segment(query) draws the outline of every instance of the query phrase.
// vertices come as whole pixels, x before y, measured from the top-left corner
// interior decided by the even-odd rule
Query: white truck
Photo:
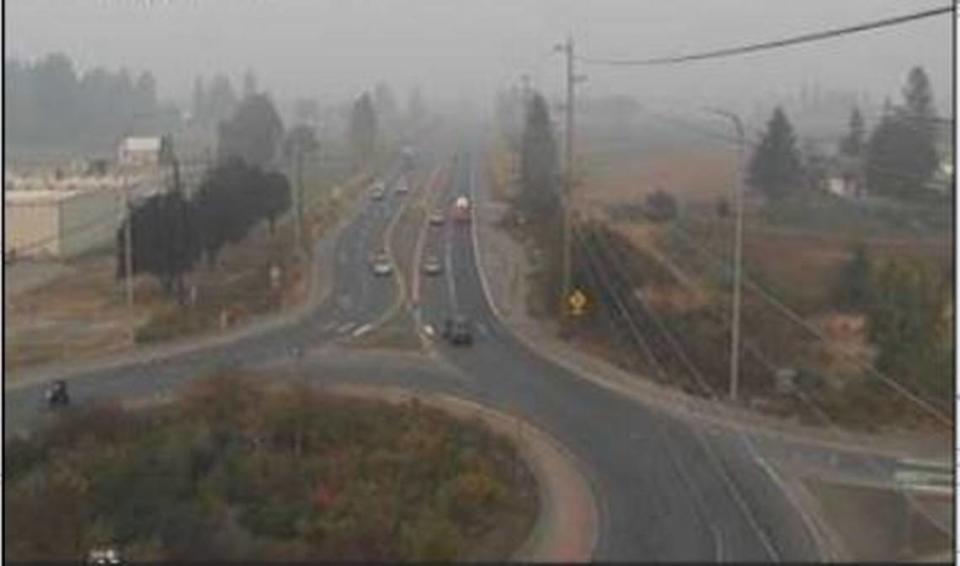
[[[459,196],[454,203],[453,212],[455,219],[461,222],[468,222],[470,214],[470,202],[468,198],[464,196]]]

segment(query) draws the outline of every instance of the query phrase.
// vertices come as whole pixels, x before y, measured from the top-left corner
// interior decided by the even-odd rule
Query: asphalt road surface
[[[486,300],[474,255],[474,234],[469,223],[446,222],[442,227],[429,227],[424,255],[436,254],[445,265],[442,276],[422,278],[422,319],[438,326],[450,312],[462,312],[474,322],[475,345],[466,348],[435,343],[436,357],[395,356],[327,345],[374,321],[394,302],[396,287],[391,278],[374,278],[369,267],[369,253],[381,250],[384,231],[407,197],[388,194],[386,201],[369,203],[355,221],[342,231],[335,247],[336,277],[331,296],[302,322],[263,335],[247,337],[232,343],[155,362],[70,376],[70,390],[77,403],[165,394],[186,380],[223,366],[258,366],[293,363],[290,353],[294,346],[313,350],[300,362],[310,379],[403,385],[410,388],[456,394],[512,412],[542,428],[563,443],[581,463],[593,487],[599,510],[600,530],[595,556],[598,560],[662,561],[679,560],[724,561],[818,560],[817,550],[801,519],[740,437],[705,431],[599,387],[528,350],[498,323]],[[470,195],[472,201],[482,197],[483,161],[475,147],[459,152],[451,179],[439,201],[449,206],[458,195]],[[8,391],[5,401],[7,431],[26,430],[49,417],[43,408],[41,385]],[[388,178],[392,182],[399,173],[395,169]]]

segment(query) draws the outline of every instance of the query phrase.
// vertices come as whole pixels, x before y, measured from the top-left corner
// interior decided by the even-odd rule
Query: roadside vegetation
[[[517,550],[530,531],[538,509],[537,491],[531,474],[507,440],[492,434],[477,422],[463,422],[415,402],[399,405],[329,396],[302,384],[265,389],[255,375],[223,374],[188,385],[174,402],[133,410],[110,406],[73,410],[31,438],[5,441],[5,555],[12,560],[82,560],[92,548],[115,548],[126,561],[305,560],[313,561],[504,560]]]
[[[910,71],[901,105],[888,104],[876,125],[868,129],[858,108],[852,109],[847,133],[833,154],[821,154],[800,143],[784,109],[775,108],[747,162],[743,257],[746,277],[742,308],[741,397],[761,411],[814,424],[832,423],[856,428],[925,427],[936,424],[908,400],[890,391],[891,382],[948,412],[953,393],[950,331],[955,309],[949,292],[952,264],[949,242],[953,207],[941,163],[942,142],[934,127],[938,122],[928,81],[921,68]],[[721,147],[712,154],[700,145],[638,155],[616,150],[588,153],[587,187],[575,191],[572,248],[573,285],[586,293],[590,307],[574,324],[560,316],[561,256],[560,217],[537,199],[557,192],[559,180],[537,187],[524,172],[531,170],[531,156],[550,154],[549,144],[532,145],[530,140],[545,139],[532,119],[536,97],[529,98],[526,123],[520,128],[518,94],[505,91],[497,104],[500,134],[490,166],[496,194],[514,204],[501,225],[527,247],[530,264],[528,310],[537,317],[560,322],[563,336],[628,370],[697,395],[725,394],[728,387],[734,218],[731,194],[734,155]],[[514,157],[521,163],[516,184],[510,174]]]
[[[135,329],[131,344],[129,313],[125,305],[125,227],[118,228],[115,246],[66,261],[72,272],[43,286],[17,295],[10,303],[5,370],[61,360],[89,358],[121,351],[138,344],[159,342],[221,330],[241,324],[254,317],[292,307],[306,299],[309,276],[296,244],[296,203],[300,200],[303,217],[303,251],[338,223],[366,187],[371,172],[385,167],[397,140],[384,140],[385,132],[369,121],[359,120],[360,125],[374,130],[348,133],[341,146],[325,147],[322,157],[317,155],[318,145],[313,129],[300,123],[286,133],[269,97],[256,91],[255,78],[247,76],[244,97],[238,101],[225,77],[217,77],[207,90],[201,80],[195,87],[196,125],[217,130],[217,160],[195,188],[186,187],[171,143],[166,142],[161,165],[171,171],[168,190],[134,205],[131,223]],[[297,119],[306,120],[317,111],[301,103]],[[390,106],[382,84],[375,99],[386,109]],[[384,110],[388,125],[400,120],[395,111]],[[290,182],[282,171],[303,172]],[[350,143],[359,136],[367,142],[362,148]]]

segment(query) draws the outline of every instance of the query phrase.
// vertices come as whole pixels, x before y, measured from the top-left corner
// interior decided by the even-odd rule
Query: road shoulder
[[[943,451],[944,442],[926,441],[912,434],[878,436],[860,433],[815,428],[758,414],[737,406],[700,399],[635,376],[601,359],[571,347],[557,337],[548,323],[536,320],[527,315],[525,304],[525,250],[499,224],[505,205],[491,200],[485,193],[475,196],[474,242],[479,272],[487,298],[497,319],[525,346],[585,379],[657,410],[668,412],[685,419],[738,432],[762,435],[780,441],[804,445],[813,445],[839,451],[902,458],[950,458]],[[487,273],[514,274],[506,277],[488,277]]]

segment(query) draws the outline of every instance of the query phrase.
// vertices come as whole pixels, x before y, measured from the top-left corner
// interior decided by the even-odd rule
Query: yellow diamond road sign
[[[585,307],[587,303],[587,299],[584,293],[580,290],[576,289],[568,296],[568,303],[571,308],[572,315],[582,315]]]

